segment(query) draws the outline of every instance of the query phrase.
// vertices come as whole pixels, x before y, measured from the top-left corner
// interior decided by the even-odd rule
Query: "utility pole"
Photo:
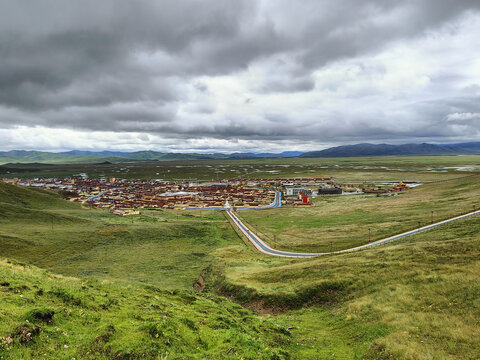
[[[371,241],[371,228],[370,227],[368,228],[369,234],[368,242],[370,243]]]
[[[432,209],[431,214],[431,224],[433,224],[434,220],[434,212]]]
[[[273,246],[274,244],[274,249],[276,249],[276,234],[274,234],[274,243]]]
[[[422,222],[418,221],[418,228],[420,228],[421,223]]]

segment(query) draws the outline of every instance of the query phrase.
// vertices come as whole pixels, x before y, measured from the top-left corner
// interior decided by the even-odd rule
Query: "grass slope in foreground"
[[[185,289],[188,298],[192,296],[192,285],[204,268],[208,268],[208,280],[204,292],[215,293],[217,282],[211,278],[222,277],[223,261],[217,254],[244,252],[248,259],[256,259],[258,253],[250,250],[236,234],[222,214],[207,212],[145,211],[141,216],[124,218],[114,216],[103,210],[87,209],[62,200],[54,193],[33,189],[15,187],[0,183],[0,252],[3,256],[34,264],[66,275],[78,276],[84,284],[93,284],[94,292],[103,294],[99,297],[79,287],[78,281],[69,280],[63,283],[58,279],[46,290],[40,292],[48,297],[37,296],[40,285],[51,277],[41,277],[33,287],[27,280],[16,283],[7,279],[8,284],[0,290],[5,292],[5,301],[15,299],[19,308],[7,307],[0,311],[0,337],[10,338],[29,311],[36,308],[54,308],[56,314],[70,311],[70,307],[55,300],[55,294],[75,302],[85,294],[90,301],[91,316],[100,319],[96,314],[104,311],[102,304],[114,302],[115,313],[106,312],[99,323],[85,320],[84,325],[90,324],[96,332],[94,339],[105,331],[110,338],[109,324],[113,325],[118,333],[117,325],[127,321],[121,313],[128,309],[135,320],[135,325],[128,328],[132,333],[150,321],[148,317],[138,317],[138,313],[154,311],[148,306],[140,306],[132,296],[140,291],[145,302],[158,295],[156,290],[152,292],[148,286],[142,287],[139,283],[144,282],[172,290]],[[220,325],[228,335],[222,338],[224,354],[212,358],[282,358],[288,351],[291,359],[305,359],[304,350],[314,348],[314,360],[324,355],[330,359],[333,352],[342,358],[354,358],[365,352],[382,331],[381,327],[369,326],[358,329],[340,318],[332,317],[327,309],[312,308],[316,319],[314,324],[298,318],[273,318],[261,320],[282,328],[272,336],[283,352],[273,349],[269,339],[267,343],[270,350],[253,355],[248,352],[251,347],[248,343],[244,352],[234,352],[229,337],[236,328],[235,321],[243,324],[249,311],[232,314],[234,321]],[[55,325],[69,334],[67,354],[83,354],[72,347],[88,348],[88,339],[83,339],[86,330],[80,326],[77,334],[78,318],[57,315]],[[126,341],[126,346],[116,345],[106,356],[118,354],[126,357],[130,348],[140,358],[144,347],[142,340],[134,343]],[[17,344],[17,349],[7,353],[25,357],[37,348],[23,349],[24,345]],[[64,338],[60,336],[51,340],[50,347],[62,350]],[[210,348],[197,350],[195,343],[187,343],[193,353],[209,354]],[[312,343],[303,343],[313,333],[322,337]],[[97,282],[114,278],[123,282],[104,285]],[[15,273],[23,278],[30,270],[16,269]],[[190,316],[188,301],[182,309],[183,316]],[[175,358],[179,353],[176,347],[173,353],[169,350],[169,358]],[[225,300],[220,306],[239,308]],[[101,343],[98,348],[113,347],[110,343]],[[290,331],[296,332],[289,341]],[[170,301],[169,306],[176,306],[174,301]],[[84,310],[79,306],[77,315]],[[12,276],[0,274],[4,279]],[[117,299],[126,303],[116,304]],[[120,339],[127,335],[115,335]],[[184,352],[181,358],[189,358]],[[207,308],[205,318],[210,313]]]
[[[293,359],[477,359],[479,353],[480,317],[478,280],[480,276],[480,216],[446,226],[365,251],[306,260],[296,260],[267,257],[242,244],[225,221],[215,215],[163,212],[153,214],[147,213],[133,220],[114,217],[102,211],[84,209],[61,200],[56,195],[31,189],[3,187],[0,210],[1,255],[41,263],[68,274],[76,273],[83,279],[74,283],[93,287],[106,297],[89,294],[96,312],[103,314],[102,303],[116,310],[108,322],[95,323],[88,319],[83,324],[96,331],[114,325],[116,335],[123,321],[121,315],[131,301],[134,310],[151,311],[145,304],[160,294],[201,298],[206,296],[181,291],[176,294],[137,284],[145,275],[131,264],[138,262],[147,265],[149,281],[164,286],[167,278],[169,286],[189,288],[203,266],[210,266],[212,270],[207,273],[205,291],[220,291],[246,306],[274,315],[265,319],[292,335],[291,341],[273,336],[274,346],[266,336],[268,346],[289,351]],[[5,300],[0,299],[0,337],[11,337],[33,309],[40,308],[40,314],[48,314],[52,307],[57,327],[64,330],[72,340],[67,349],[83,345],[84,328],[69,327],[70,320],[75,325],[76,318],[55,317],[71,305],[62,302],[50,303],[41,302],[63,288],[76,299],[77,291],[62,285],[45,285],[42,295],[35,293],[38,289],[26,282],[24,297],[9,288],[23,286],[6,279],[10,284],[1,288],[0,294],[18,302],[18,310],[4,310]],[[173,243],[168,242],[169,233],[163,238],[164,225],[180,228],[186,224],[203,228],[210,226],[225,227],[226,242],[208,242],[211,237],[177,237]],[[137,259],[135,244],[143,241],[136,229],[150,229],[153,234],[145,242],[155,244],[156,253],[147,262],[142,259],[149,253],[141,253]],[[207,244],[204,250],[209,256],[184,257],[184,262],[165,263],[170,257],[197,252],[202,238]],[[175,350],[169,358],[205,357],[203,351],[188,347],[190,352],[180,355],[177,345],[172,345]],[[130,329],[131,336],[143,336],[145,330],[139,329],[151,320],[146,317]],[[123,242],[123,235],[97,234],[97,229],[120,229],[131,235]],[[55,216],[54,233],[65,225],[63,236],[52,236],[49,218]],[[128,349],[144,349],[141,341],[127,348],[113,347],[122,356]],[[103,284],[93,279],[118,277],[126,281]],[[52,347],[62,351],[63,337],[52,339]],[[187,317],[197,311],[186,302],[182,312]],[[106,246],[109,250],[100,258],[88,257]],[[235,357],[222,345],[218,345],[227,355],[215,353],[212,357]],[[67,225],[71,222],[73,231],[85,231],[84,235],[70,236]],[[98,270],[98,261],[106,261],[107,274]],[[119,300],[119,307],[106,303],[110,295]],[[88,255],[83,264],[73,256],[77,253]],[[137,292],[145,300],[144,304],[131,300]],[[15,247],[25,243],[29,251],[20,251]],[[172,299],[164,311],[176,313],[167,307],[177,305]],[[23,351],[27,344],[17,345],[16,351]],[[31,216],[31,211],[41,217],[38,221]],[[25,274],[23,269],[14,269],[16,274]],[[205,260],[200,266],[196,261],[199,257]],[[452,194],[451,199],[468,195]],[[13,352],[14,357],[30,356]],[[25,297],[39,302],[27,303]],[[14,207],[4,212],[5,205]],[[226,301],[224,307],[235,306]],[[58,263],[57,258],[69,260]],[[231,313],[237,322],[242,320]],[[94,269],[87,277],[88,269]],[[39,280],[38,288],[45,280]]]
[[[279,315],[277,319],[293,322],[299,326],[299,330],[291,330],[294,337],[303,337],[303,343],[317,344],[323,341],[321,330],[304,333],[307,328],[315,329],[328,318],[335,324],[334,329],[344,335],[350,333],[352,344],[359,346],[370,337],[374,337],[373,345],[365,349],[362,358],[371,359],[477,359],[480,352],[480,216],[448,224],[447,225],[384,245],[353,253],[321,257],[308,260],[289,260],[275,259],[238,252],[234,254],[223,249],[223,259],[227,261],[224,271],[226,275],[222,290],[244,305],[256,308],[261,306],[264,311],[282,312],[288,309],[299,309]],[[312,359],[329,357],[315,357],[315,347],[300,349],[299,357]],[[301,308],[309,304],[315,306],[308,309]],[[346,359],[354,359],[354,355],[350,354]],[[335,341],[335,331],[330,334]],[[332,342],[332,353],[336,345]]]
[[[128,359],[147,358],[170,359],[218,359],[223,358],[280,359],[289,358],[288,352],[279,348],[289,348],[292,340],[288,329],[274,320],[260,317],[232,302],[214,295],[200,295],[185,291],[167,291],[151,286],[134,285],[127,283],[64,278],[33,267],[0,260],[0,359],[13,359],[45,358],[50,359]]]

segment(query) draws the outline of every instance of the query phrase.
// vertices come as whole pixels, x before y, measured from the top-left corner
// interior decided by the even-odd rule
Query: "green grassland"
[[[69,164],[82,163],[115,162],[141,161],[150,160],[162,161],[175,160],[217,159],[223,159],[228,158],[228,155],[220,154],[201,154],[191,153],[187,154],[181,153],[164,153],[153,151],[139,151],[131,153],[116,154],[115,156],[104,152],[102,157],[90,154],[86,155],[74,155],[67,153],[56,153],[37,151],[14,151],[8,152],[0,152],[0,164],[14,163],[19,164],[24,163],[53,164]]]
[[[189,305],[194,292],[192,286],[204,268],[208,270],[206,278],[223,278],[223,259],[216,254],[243,252],[256,256],[235,232],[222,213],[195,211],[143,211],[139,217],[117,217],[104,210],[84,208],[77,204],[62,200],[56,193],[8,185],[0,182],[0,251],[2,258],[16,259],[12,264],[0,263],[0,278],[4,287],[0,289],[2,308],[0,312],[0,337],[4,340],[0,348],[0,358],[36,358],[43,354],[48,358],[57,351],[64,358],[109,358],[117,356],[121,358],[238,358],[267,359],[298,358],[296,354],[313,349],[315,354],[328,354],[332,349],[351,358],[365,351],[375,339],[375,330],[369,330],[361,345],[355,344],[356,330],[337,329],[343,319],[333,319],[326,310],[314,324],[295,318],[257,318],[252,312],[243,310],[231,314],[234,320],[225,319],[218,327],[225,332],[218,335],[205,333],[205,337],[218,336],[206,345],[188,333],[184,344],[171,341],[173,333],[186,331],[181,323],[197,316],[189,306],[184,306],[177,311],[174,307],[185,302]],[[36,329],[23,322],[31,311],[41,311],[46,308],[55,310],[55,321],[51,324],[33,323],[43,328],[37,340],[26,343],[22,338]],[[255,332],[268,324],[273,332],[263,339],[260,334],[254,334],[256,341],[251,341],[248,328],[238,328],[247,331],[245,339],[230,341],[229,336],[238,337],[232,328],[252,317],[259,321],[251,325]],[[25,268],[16,266],[17,262],[34,264],[55,273],[78,278],[61,280],[29,265]],[[171,321],[160,315],[150,316],[160,295],[162,308],[173,314]],[[148,326],[167,327],[167,339],[154,340]],[[321,341],[304,343],[304,337],[299,329],[304,332],[317,331],[325,334]],[[227,300],[221,300],[217,309],[213,309],[212,321],[222,317],[214,311],[240,307]],[[211,281],[204,291],[205,297],[215,299],[216,285]],[[209,309],[203,309],[201,323],[208,323]],[[177,294],[181,299],[173,302],[167,294]],[[104,303],[116,305],[104,311]],[[80,319],[87,313],[91,321]],[[74,317],[65,316],[66,313],[76,312]],[[84,309],[78,303],[89,302]],[[68,338],[58,333],[70,334]],[[110,337],[117,339],[110,344]]]
[[[166,359],[241,359],[286,359],[297,347],[287,327],[281,322],[274,319],[260,317],[232,302],[217,296],[207,294],[201,295],[185,291],[168,291],[149,285],[142,286],[129,283],[74,279],[55,276],[37,268],[0,260],[0,359],[139,359],[143,358]]]
[[[363,353],[365,359],[476,359],[480,351],[480,285],[480,216],[450,224],[391,243],[355,253],[327,256],[306,260],[289,260],[266,258],[259,255],[255,257],[244,251],[223,254],[224,270],[223,291],[242,304],[255,308],[262,303],[263,311],[282,312],[286,309],[301,309],[279,315],[280,319],[288,318],[294,323],[314,325],[325,320],[323,311],[327,310],[335,329],[352,334],[357,346],[364,341],[360,335],[376,337],[372,346]],[[314,343],[323,337],[314,332],[309,334],[310,341]],[[314,350],[301,349],[306,358],[315,358],[312,354]],[[302,309],[307,304],[313,304],[319,308]]]
[[[168,288],[190,288],[202,270],[209,266],[216,250],[239,242],[238,236],[233,232],[222,213],[198,212],[146,211],[141,216],[124,218],[118,217],[105,210],[83,208],[79,205],[61,200],[56,194],[44,192],[33,189],[23,189],[0,182],[0,251],[2,255],[17,259],[70,276],[92,276],[106,278],[125,279],[149,283]]]
[[[103,176],[130,179],[140,178],[145,179],[163,178],[168,180],[192,178],[202,180],[238,178],[277,178],[311,176],[332,176],[343,181],[386,180],[409,180],[432,181],[454,177],[467,171],[458,171],[455,167],[470,167],[474,171],[480,171],[480,156],[405,156],[399,157],[339,158],[332,159],[326,158],[315,158],[309,159],[299,158],[225,160],[165,161],[156,161],[88,164],[17,164],[0,166],[0,177],[20,177],[25,178],[42,177],[69,176],[83,172],[92,177],[98,177]]]
[[[312,252],[326,252],[331,249],[339,250],[364,244],[369,241],[369,228],[371,235],[371,241],[377,240],[413,229],[431,223],[433,210],[433,220],[438,221],[468,212],[473,210],[473,204],[480,210],[480,175],[472,175],[435,183],[427,183],[394,197],[380,196],[369,194],[356,195],[322,196],[313,199],[315,207],[301,207],[285,206],[279,209],[271,209],[259,212],[238,212],[239,216],[267,241],[281,249]]]
[[[0,257],[11,260],[0,262],[0,358],[132,358],[357,359],[476,359],[480,351],[480,286],[480,215],[360,252],[307,259],[290,259],[270,257],[259,253],[236,232],[222,212],[145,210],[139,216],[117,217],[107,211],[87,208],[61,199],[56,193],[7,185],[0,182]],[[265,160],[262,170],[297,160],[299,176],[316,175],[304,166],[333,166],[338,160],[343,169],[318,169],[318,175],[329,176],[328,170],[340,180],[351,181],[366,175],[372,180],[422,180],[425,184],[397,197],[355,196],[334,196],[315,199],[315,208],[285,208],[239,213],[267,241],[276,235],[278,248],[327,251],[332,241],[336,249],[365,242],[371,226],[373,239],[415,227],[418,221],[429,222],[433,206],[435,220],[471,210],[474,203],[479,208],[479,177],[474,174],[480,157],[407,157],[394,159],[402,172],[380,168],[393,165],[392,158],[362,159],[285,159]],[[192,285],[205,268],[205,290],[199,294],[192,291]],[[427,170],[454,166],[473,166],[475,171],[447,169],[439,174]],[[181,161],[182,176],[196,172]],[[245,163],[226,161],[223,166],[238,166]],[[376,168],[368,170],[357,168],[368,165]]]

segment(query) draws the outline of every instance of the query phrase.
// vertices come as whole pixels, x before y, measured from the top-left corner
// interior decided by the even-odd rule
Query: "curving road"
[[[247,238],[254,246],[257,250],[265,254],[273,256],[296,258],[307,258],[325,255],[351,252],[382,244],[391,241],[404,237],[416,234],[420,232],[429,230],[442,225],[458,220],[480,214],[480,210],[469,213],[432,224],[396,235],[359,246],[347,249],[332,252],[314,253],[301,253],[275,250],[262,240],[255,234],[247,228],[234,212],[230,209],[223,209],[232,220],[237,227]],[[281,207],[281,192],[276,192],[276,196],[274,202],[265,208]],[[241,208],[245,210],[250,208]]]
[[[282,251],[277,250],[273,249],[256,235],[247,228],[232,210],[228,209],[226,212],[228,216],[232,219],[234,223],[239,229],[255,247],[259,251],[265,254],[275,256],[300,258],[313,257],[321,254],[311,253],[301,253]]]
[[[329,253],[320,253],[316,255],[323,255],[340,253],[351,252],[378,245],[394,240],[404,237],[416,234],[420,232],[429,230],[434,228],[454,221],[463,219],[480,214],[480,210],[472,212],[442,221],[429,225],[412,230],[396,235],[359,246],[352,248],[337,251]]]
[[[281,207],[281,192],[279,191],[275,191],[275,196],[274,200],[270,205],[258,207],[236,207],[236,210],[240,210],[238,211],[245,210],[260,210],[264,209],[277,208]]]

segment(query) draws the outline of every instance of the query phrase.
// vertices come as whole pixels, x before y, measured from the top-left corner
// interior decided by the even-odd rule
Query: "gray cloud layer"
[[[480,133],[478,117],[451,114],[479,114],[480,65],[473,60],[479,47],[464,39],[472,23],[478,23],[480,6],[478,1],[317,0],[296,2],[286,0],[270,1],[241,0],[229,2],[208,0],[172,1],[137,0],[69,1],[60,0],[28,1],[0,0],[0,128],[14,132],[20,126],[101,131],[143,133],[185,142],[185,147],[191,146],[189,139],[230,139],[234,150],[235,139],[271,141],[285,140],[326,143],[428,138],[432,139],[472,137]],[[461,68],[471,66],[471,78],[451,65]],[[470,62],[464,62],[462,54],[468,50]],[[104,147],[115,145],[115,136]],[[402,59],[404,47],[409,57]],[[71,147],[78,147],[73,138]]]

